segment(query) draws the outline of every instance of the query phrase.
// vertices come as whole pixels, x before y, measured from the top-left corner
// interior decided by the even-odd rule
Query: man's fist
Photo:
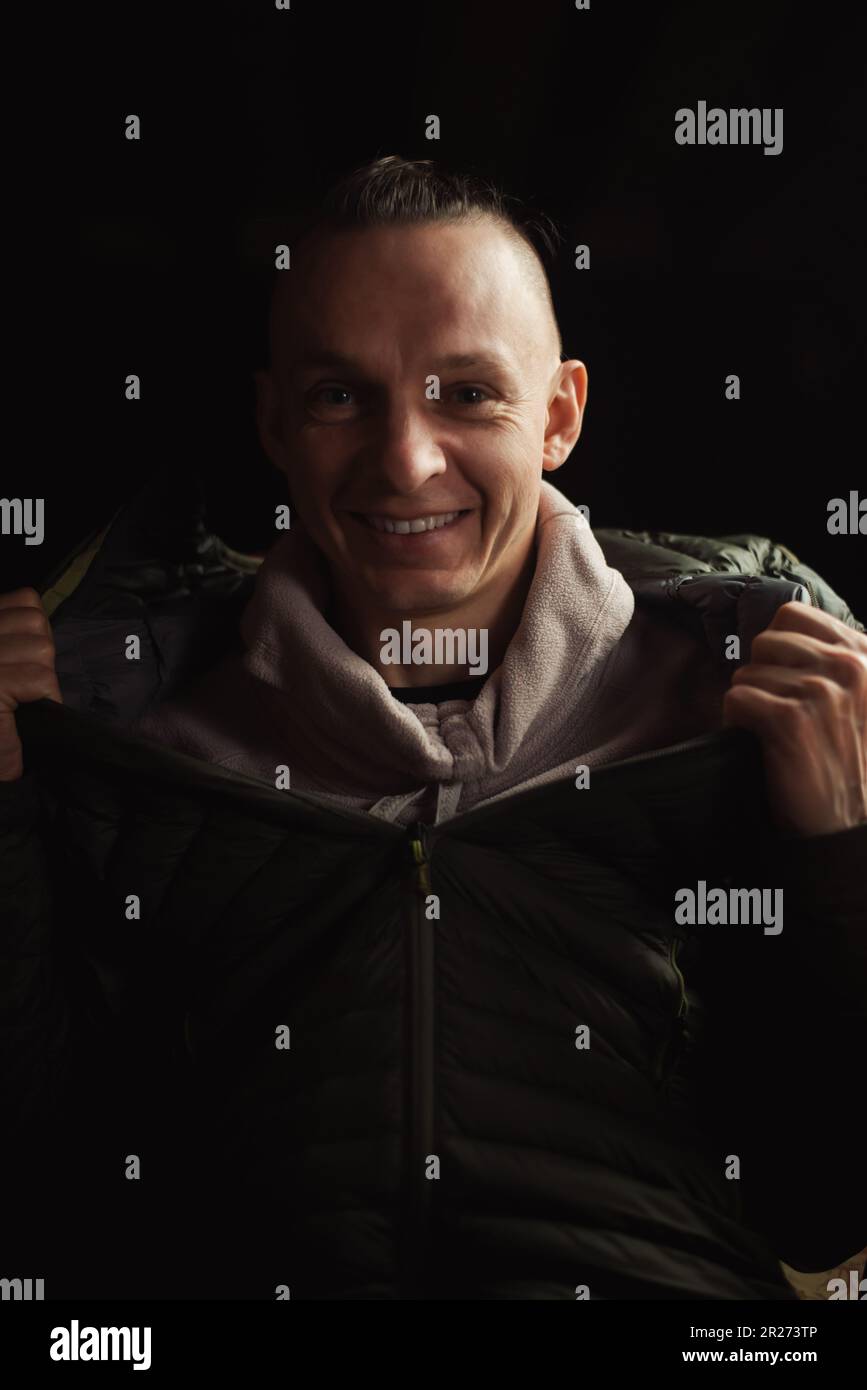
[[[817,836],[852,828],[867,821],[867,638],[826,612],[793,600],[780,606],[768,627],[753,640],[750,663],[736,670],[723,704],[723,724],[752,729],[762,746],[771,809],[779,829],[792,835]]]
[[[55,648],[50,624],[37,591],[31,588],[23,588],[0,595],[0,782],[17,780],[23,773],[22,750],[15,723],[15,710],[19,704],[46,697],[63,703],[55,671]]]

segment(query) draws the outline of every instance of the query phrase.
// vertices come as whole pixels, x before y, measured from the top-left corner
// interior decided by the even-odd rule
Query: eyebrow
[[[293,370],[297,372],[324,367],[335,367],[351,372],[358,376],[366,375],[366,369],[360,361],[352,356],[335,351],[324,349],[315,350],[308,355],[297,359],[293,364]],[[483,368],[510,371],[510,365],[504,358],[488,353],[471,352],[467,353],[450,354],[434,360],[430,365],[432,370],[464,368]]]
[[[338,352],[322,349],[324,350],[316,350],[305,356],[297,358],[292,364],[293,371],[306,370],[321,367],[339,367],[359,374],[362,370],[362,364],[356,359]]]
[[[479,367],[486,368],[509,369],[509,363],[503,358],[495,354],[485,354],[473,352],[462,354],[452,354],[434,361],[433,365],[448,369]]]

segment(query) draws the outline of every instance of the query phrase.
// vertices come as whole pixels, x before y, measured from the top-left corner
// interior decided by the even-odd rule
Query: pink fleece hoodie
[[[592,767],[720,728],[722,696],[730,681],[702,640],[674,622],[635,611],[633,592],[619,571],[609,567],[586,519],[558,490],[543,481],[536,530],[536,568],[521,620],[500,666],[480,680],[476,699],[409,705],[394,699],[380,673],[348,647],[326,619],[331,589],[324,559],[300,526],[281,537],[266,555],[240,626],[245,652],[229,656],[176,698],[155,707],[136,724],[134,732],[207,761],[275,783],[277,767],[289,766],[291,787],[404,825],[415,818],[440,821],[504,794],[572,774],[579,763]]]

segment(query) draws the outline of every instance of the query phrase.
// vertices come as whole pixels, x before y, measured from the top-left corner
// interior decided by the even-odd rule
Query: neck
[[[536,553],[531,532],[528,550],[518,571],[449,608],[433,612],[421,612],[408,619],[382,606],[360,607],[343,589],[336,589],[331,622],[348,646],[377,670],[389,687],[402,688],[442,685],[477,675],[480,691],[486,675],[498,668],[518,627],[535,570]]]

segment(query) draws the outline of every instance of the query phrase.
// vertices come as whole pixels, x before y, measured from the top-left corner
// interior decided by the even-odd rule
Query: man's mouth
[[[423,533],[442,529],[451,525],[461,517],[467,514],[470,508],[433,514],[424,514],[410,518],[396,518],[378,514],[355,513],[356,517],[377,531],[402,535]]]

